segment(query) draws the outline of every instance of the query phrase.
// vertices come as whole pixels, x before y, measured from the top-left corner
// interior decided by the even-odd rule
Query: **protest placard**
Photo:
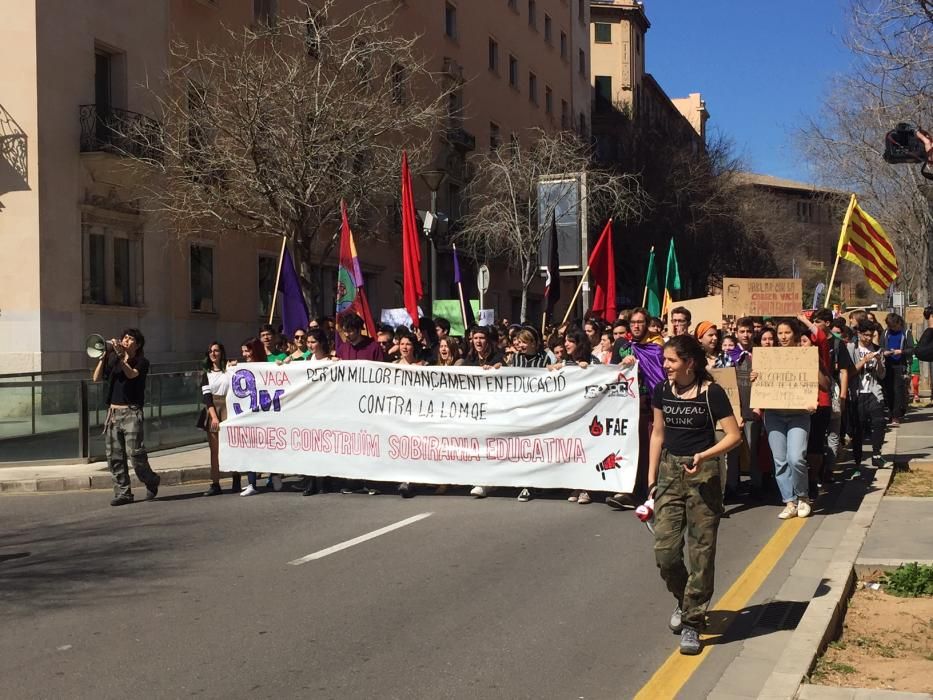
[[[754,349],[754,370],[757,374],[757,378],[752,384],[751,407],[765,409],[805,409],[816,406],[818,398],[818,348],[812,347],[759,347]]]
[[[465,336],[465,331],[462,316],[462,311],[459,299],[452,300],[435,300],[433,303],[433,318],[441,317],[450,322],[451,326],[450,334],[456,336]],[[473,314],[473,318],[479,320],[480,317],[479,300],[470,300],[469,303]]]
[[[734,278],[723,278],[722,314],[727,317],[760,316],[778,317],[779,316],[794,317],[802,311],[802,279]]]
[[[709,296],[697,298],[677,301],[673,302],[673,308],[682,306],[688,309],[691,314],[691,329],[695,329],[700,322],[705,320],[714,323],[718,328],[722,328],[722,320],[723,316],[722,303],[722,296]]]
[[[726,368],[712,369],[711,372],[717,384],[721,386],[726,393],[732,406],[733,412],[737,420],[741,420],[741,407],[735,367],[728,367]]]
[[[241,363],[234,369],[227,399],[228,417],[220,428],[220,458],[225,472],[250,470],[394,482],[560,488],[629,493],[634,489],[638,460],[639,391],[636,369],[605,365],[549,371],[504,367],[493,372],[473,367],[406,366],[362,361],[321,362],[270,366],[264,363]]]

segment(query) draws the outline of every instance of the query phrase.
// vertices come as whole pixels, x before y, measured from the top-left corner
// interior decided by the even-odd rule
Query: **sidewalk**
[[[808,684],[807,678],[816,660],[828,643],[836,637],[858,574],[865,571],[889,570],[908,562],[933,563],[933,498],[905,498],[885,495],[894,473],[893,468],[875,470],[871,483],[852,481],[847,483],[794,565],[771,605],[797,601],[807,607],[796,625],[788,625],[766,636],[750,637],[709,697],[735,700],[739,698],[795,698],[811,700],[858,700],[933,699],[933,695],[858,688],[839,688]],[[897,465],[933,458],[933,410],[913,410],[900,428],[888,432],[883,453]]]
[[[0,468],[0,493],[55,492],[94,489],[112,489],[113,483],[106,462],[93,462],[42,466],[10,467]],[[149,458],[151,467],[161,475],[163,485],[175,485],[209,480],[209,452],[206,445],[150,453]],[[133,486],[139,488],[138,481],[131,475]]]

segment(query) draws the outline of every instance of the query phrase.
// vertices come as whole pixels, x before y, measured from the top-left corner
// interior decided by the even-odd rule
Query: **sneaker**
[[[218,482],[213,482],[210,486],[208,490],[201,494],[206,497],[218,495],[222,494],[222,490]]]
[[[696,655],[700,653],[701,648],[701,644],[698,631],[690,627],[684,626],[681,632],[680,647],[680,653],[683,655]]]
[[[635,507],[632,497],[628,494],[621,493],[617,493],[606,498],[606,504],[613,509],[621,510],[627,507]]]
[[[279,475],[272,475],[269,480],[272,486],[273,490],[277,492],[282,490],[283,484],[282,477]]]
[[[312,481],[310,485],[302,491],[302,496],[306,496],[305,497],[314,495],[318,493],[317,488]]]
[[[673,633],[678,634],[683,630],[682,620],[682,609],[679,603],[671,615],[669,621],[669,627]]]
[[[484,498],[488,496],[487,491],[485,487],[481,486],[475,486],[470,490],[470,495],[479,498]]]
[[[579,496],[580,492],[578,491],[572,491],[567,500],[573,503],[577,503],[578,501]]]
[[[246,488],[239,494],[242,496],[249,496],[256,495],[260,492],[254,485],[248,484]]]
[[[587,491],[580,491],[577,501],[578,504],[587,504],[591,503],[591,499]]]
[[[517,498],[518,502],[528,502],[531,498],[531,494],[529,488],[523,488],[520,492]]]
[[[410,498],[414,496],[414,493],[410,483],[408,482],[400,483],[397,489],[401,497],[406,498]]]
[[[798,509],[798,505],[793,502],[789,502],[781,512],[778,516],[780,519],[784,520],[798,516],[797,515]]]
[[[381,492],[378,489],[370,487],[365,487],[367,488],[362,489],[362,492],[367,495],[372,496],[380,495]]]
[[[797,517],[805,518],[809,516],[812,512],[812,508],[809,502],[805,500],[801,499],[797,505],[797,511],[796,513]]]
[[[155,474],[155,479],[153,483],[147,485],[146,490],[146,495],[145,500],[149,501],[154,499],[157,497],[161,480],[161,477],[157,474]]]
[[[347,495],[354,494],[355,490],[354,489],[347,487],[343,487],[345,488],[341,488],[340,493],[343,494]]]
[[[872,456],[871,462],[873,467],[878,468],[883,468],[887,465],[883,456],[879,454]]]
[[[134,498],[132,494],[127,494],[116,497],[110,501],[110,505],[115,507],[133,503],[134,502]]]

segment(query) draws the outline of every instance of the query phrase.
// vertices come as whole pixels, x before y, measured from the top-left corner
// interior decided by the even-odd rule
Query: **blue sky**
[[[708,125],[731,137],[753,171],[808,182],[812,179],[793,143],[793,131],[804,123],[805,115],[817,115],[833,75],[846,71],[852,60],[842,41],[846,25],[847,0],[644,0],[645,10],[651,25],[646,38],[646,67],[671,97],[682,97],[691,92],[701,92],[712,117]]]

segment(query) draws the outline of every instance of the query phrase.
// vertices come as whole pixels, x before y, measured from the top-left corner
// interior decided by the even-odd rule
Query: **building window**
[[[798,201],[796,206],[797,210],[797,221],[803,223],[809,223],[814,220],[813,215],[813,206],[811,202],[807,201]]]
[[[255,23],[271,28],[275,26],[278,13],[278,0],[253,0],[253,18]]]
[[[581,75],[586,75],[586,56],[584,50],[580,48],[578,55],[578,70]]]
[[[191,311],[214,312],[213,297],[213,248],[196,244],[192,244],[190,248],[190,273]]]
[[[518,156],[520,148],[520,143],[518,135],[514,133],[510,133],[509,149],[510,157],[514,159]]]
[[[446,36],[452,39],[457,39],[457,8],[448,1],[445,5],[445,32]]]
[[[586,4],[587,0],[578,0],[578,19],[581,23],[585,23],[585,14]]]
[[[636,33],[636,50],[639,54],[641,52],[641,48],[642,38],[640,33]]]
[[[545,86],[545,108],[548,115],[553,115],[553,94],[552,90],[549,86]]]
[[[509,82],[511,87],[518,89],[518,74],[519,70],[518,65],[518,60],[514,56],[510,55],[509,60]]]
[[[490,132],[489,141],[490,152],[496,150],[501,144],[500,128],[495,122],[490,122],[489,127]]]
[[[536,4],[536,0],[528,0],[528,23],[531,27],[536,29],[536,12],[537,8]]]
[[[259,298],[258,313],[260,318],[267,319],[270,313],[275,286],[278,263],[278,258],[273,254],[260,253],[258,259],[258,286]]]
[[[404,104],[405,100],[405,72],[404,67],[399,64],[394,64],[392,68],[391,78],[392,82],[392,99],[395,104]]]
[[[567,60],[568,56],[568,44],[567,35],[564,31],[560,31],[560,54],[562,59]]]
[[[139,235],[123,229],[111,222],[90,221],[85,219],[82,223],[83,249],[83,278],[82,303],[106,305],[140,306],[143,302],[141,243]]]
[[[489,37],[488,48],[488,69],[498,74],[499,70],[499,50],[498,43],[493,39]]]
[[[529,100],[535,104],[538,104],[537,79],[537,76],[533,73],[530,72],[528,82]]]
[[[569,128],[569,106],[566,100],[561,100],[561,128],[565,130]]]
[[[579,133],[581,137],[585,137],[587,133],[586,113],[580,111],[578,125]]]
[[[518,12],[517,5],[517,0],[508,0],[507,4],[509,8],[515,12]]]
[[[612,81],[611,76],[595,76],[594,81],[596,104],[596,109],[607,109],[612,103]]]
[[[546,42],[550,44],[552,41],[552,33],[553,29],[551,16],[545,13],[544,20],[544,38]]]
[[[609,23],[594,23],[595,39],[595,43],[611,43],[611,31],[612,25]]]

